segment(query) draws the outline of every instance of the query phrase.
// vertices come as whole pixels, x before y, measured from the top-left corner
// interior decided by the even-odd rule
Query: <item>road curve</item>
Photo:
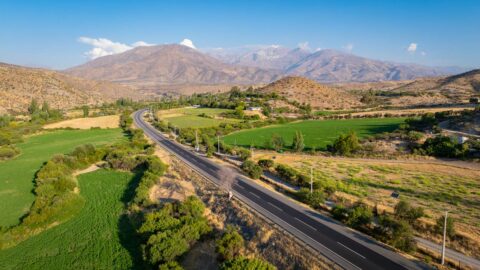
[[[274,192],[235,172],[225,173],[225,168],[171,140],[167,138],[143,120],[142,116],[146,110],[140,110],[134,113],[134,123],[146,133],[153,141],[173,154],[195,170],[216,184],[222,187],[228,186],[236,197],[258,212],[344,269],[353,270],[362,269],[366,270],[385,269],[391,270],[416,269],[429,269],[424,264],[409,260],[372,239],[364,235],[349,229],[335,221],[318,213],[291,201],[290,199],[278,193]]]

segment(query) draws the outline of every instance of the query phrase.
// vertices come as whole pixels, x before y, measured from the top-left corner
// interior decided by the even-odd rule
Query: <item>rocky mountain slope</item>
[[[35,98],[41,103],[46,100],[52,108],[61,109],[73,107],[85,104],[99,104],[105,101],[112,101],[120,97],[139,98],[138,94],[128,87],[116,85],[109,82],[103,82],[81,79],[50,70],[29,68],[18,66],[0,63],[0,113],[4,113],[8,111],[25,111],[32,99]]]
[[[69,74],[90,79],[99,79],[122,83],[143,88],[154,88],[161,85],[192,84],[223,84],[227,83],[236,84],[249,84],[263,82],[269,82],[273,80],[278,76],[279,72],[250,67],[238,66],[228,64],[186,46],[171,44],[146,47],[138,47],[120,54],[112,55],[99,58],[85,64],[64,71]]]
[[[341,89],[320,84],[312,80],[306,78],[300,77],[289,76],[276,81],[258,90],[267,93],[274,92],[286,97],[290,101],[296,101],[302,103],[310,104],[314,109],[347,109],[361,105],[361,103],[358,96],[349,93]]]

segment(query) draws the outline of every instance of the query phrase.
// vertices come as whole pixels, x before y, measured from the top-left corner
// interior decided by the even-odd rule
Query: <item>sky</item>
[[[352,1],[343,0],[331,1],[283,0],[271,1],[263,0],[183,1],[103,0],[93,1],[87,0],[43,1],[0,0],[0,62],[37,67],[63,69],[84,63],[95,57],[124,51],[140,45],[179,43],[185,39],[187,44],[200,48],[228,48],[249,45],[265,45],[276,44],[288,47],[307,46],[312,49],[335,49],[374,59],[437,66],[455,66],[473,68],[480,68],[480,1],[454,0],[375,0]]]

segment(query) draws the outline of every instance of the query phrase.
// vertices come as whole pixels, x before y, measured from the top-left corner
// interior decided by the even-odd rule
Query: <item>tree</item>
[[[244,245],[244,240],[238,231],[238,229],[230,225],[228,225],[225,232],[221,238],[221,239],[217,240],[216,245],[216,252],[220,255],[222,260],[230,260],[239,255],[240,252]]]
[[[89,116],[89,107],[85,105],[83,107],[82,105],[83,117],[85,118]]]
[[[378,220],[379,226],[375,229],[377,236],[383,241],[390,244],[395,247],[406,252],[413,252],[416,248],[416,244],[415,240],[413,236],[413,232],[411,227],[407,221],[403,220],[396,221],[386,215],[381,215]]]
[[[344,134],[340,135],[334,142],[332,147],[331,145],[331,151],[336,154],[347,155],[352,153],[359,149],[360,147],[359,141],[357,136],[355,132],[351,132],[348,134]]]
[[[282,150],[283,147],[285,143],[283,137],[275,133],[271,136],[270,144],[277,152],[281,150]]]
[[[161,270],[181,270],[185,269],[177,262],[175,261],[171,261],[164,264],[161,264],[158,269]]]
[[[235,110],[235,114],[237,117],[242,119],[243,117],[244,119],[244,106],[242,105],[240,105],[236,107]]]
[[[263,169],[258,165],[254,162],[250,160],[247,160],[243,162],[241,166],[242,170],[246,173],[251,177],[255,179],[259,179],[263,172]]]
[[[346,223],[348,225],[355,228],[359,228],[364,226],[370,224],[373,218],[373,213],[371,209],[367,206],[364,204],[360,203],[356,205],[355,205],[350,211],[347,218]]]
[[[304,148],[304,140],[303,135],[300,131],[296,131],[295,134],[295,136],[293,138],[292,149],[297,152],[301,152]]]
[[[395,214],[398,218],[403,219],[411,223],[415,222],[418,219],[424,216],[424,209],[421,207],[412,207],[407,201],[401,200],[395,207]]]
[[[450,238],[454,237],[456,233],[454,228],[455,220],[450,216],[447,217],[447,221],[446,232],[448,237]],[[445,217],[443,216],[439,216],[441,217],[437,218],[435,228],[436,232],[442,235],[443,235],[443,231],[445,222]]]
[[[450,137],[444,136],[438,136],[434,138],[428,138],[422,146],[422,149],[425,150],[426,154],[434,156],[455,158],[462,157],[466,155],[468,151],[468,144],[461,144],[453,141]]]
[[[39,111],[39,107],[36,99],[32,99],[30,104],[28,108],[28,112],[31,114],[33,114]]]
[[[41,111],[47,113],[51,112],[50,111],[50,108],[48,102],[46,101],[44,101],[42,105]]]

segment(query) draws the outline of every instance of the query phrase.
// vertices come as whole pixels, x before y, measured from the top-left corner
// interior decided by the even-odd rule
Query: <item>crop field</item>
[[[266,141],[270,140],[273,134],[277,134],[283,137],[286,146],[290,146],[296,131],[302,132],[306,148],[310,148],[314,147],[318,150],[325,150],[326,146],[332,143],[340,134],[355,131],[359,137],[363,137],[380,133],[393,131],[406,119],[402,118],[369,118],[367,119],[331,120],[309,120],[296,122],[280,125],[269,126],[261,128],[240,131],[228,135],[223,138],[224,142],[232,145],[236,144],[240,146],[248,147],[252,145],[258,148],[264,147]]]
[[[0,251],[0,269],[119,269],[141,269],[141,257],[138,243],[134,235],[134,230],[124,214],[126,203],[132,198],[135,184],[139,180],[130,173],[102,169],[78,176],[81,196],[85,199],[85,205],[77,216],[64,223],[43,232],[23,242],[12,248]]]
[[[223,118],[219,115],[224,112],[233,111],[228,109],[210,108],[177,108],[179,109],[162,110],[157,113],[157,117],[162,120],[169,122],[175,126],[181,128],[185,128],[189,127],[196,128],[212,127],[217,126],[222,123],[230,123],[237,122],[240,120],[234,119]],[[198,116],[202,114],[206,115],[210,118]]]
[[[97,144],[111,143],[124,137],[121,129],[110,129],[106,130],[96,129],[93,130],[60,130],[27,137],[24,142],[17,145],[21,152],[19,156],[11,160],[4,161],[0,161],[0,203],[1,207],[0,216],[0,226],[10,226],[18,223],[20,217],[28,211],[34,199],[34,195],[32,192],[35,173],[39,170],[43,163],[50,159],[54,155],[60,153],[67,153],[73,150],[76,146],[88,143]]]
[[[432,218],[440,217],[446,209],[461,223],[469,228],[460,231],[468,231],[480,238],[480,167],[461,167],[445,162],[439,162],[398,160],[398,161],[358,159],[327,157],[290,154],[280,154],[269,151],[262,152],[258,151],[255,159],[275,157],[275,162],[289,165],[308,174],[312,165],[314,169],[314,179],[328,186],[332,186],[343,193],[345,197],[356,200],[360,199],[391,211],[398,201],[390,196],[393,191],[399,192],[401,199],[407,200],[413,204],[424,207]]]

